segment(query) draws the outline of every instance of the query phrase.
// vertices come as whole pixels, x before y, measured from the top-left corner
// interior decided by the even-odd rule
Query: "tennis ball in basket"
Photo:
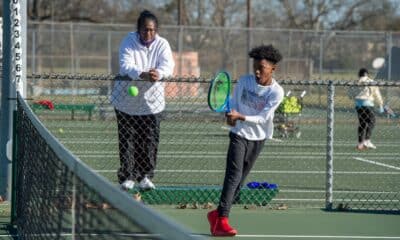
[[[139,93],[139,91],[137,87],[135,86],[130,86],[128,89],[128,94],[131,96],[137,96]]]

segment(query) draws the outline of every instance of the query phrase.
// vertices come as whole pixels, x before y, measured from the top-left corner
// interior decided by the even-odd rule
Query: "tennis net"
[[[108,181],[93,171],[59,143],[32,112],[24,100],[18,95],[18,105],[16,117],[15,151],[14,180],[15,200],[13,204],[15,210],[12,219],[18,230],[19,239],[200,239],[203,237],[192,235],[183,228],[147,207],[113,185]]]

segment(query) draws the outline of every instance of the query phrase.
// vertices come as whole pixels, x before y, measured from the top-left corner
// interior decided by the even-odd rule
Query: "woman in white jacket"
[[[359,123],[358,130],[358,141],[357,150],[364,150],[369,148],[372,149],[376,149],[376,147],[371,141],[372,132],[375,126],[376,120],[375,121],[374,106],[375,102],[379,104],[379,110],[382,114],[384,112],[383,103],[382,97],[379,88],[376,86],[364,86],[355,98],[355,105],[358,116]],[[368,77],[368,69],[361,68],[359,71],[359,83],[370,83],[374,81]]]
[[[172,75],[175,64],[173,58],[171,49],[168,41],[158,35],[158,21],[155,15],[149,11],[145,10],[140,15],[137,21],[137,31],[128,33],[126,37],[122,40],[119,51],[119,55],[120,75],[129,77],[132,81],[116,81],[112,90],[111,101],[115,108],[118,124],[120,167],[118,173],[118,179],[123,189],[129,190],[134,187],[135,181],[139,183],[139,188],[146,189],[152,189],[156,187],[151,180],[153,178],[156,165],[159,140],[161,113],[165,109],[164,88],[163,83],[159,80]],[[128,95],[128,89],[131,85],[135,85],[139,89],[139,93],[136,97]]]

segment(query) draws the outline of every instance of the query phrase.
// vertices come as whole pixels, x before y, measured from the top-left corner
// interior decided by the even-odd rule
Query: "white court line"
[[[214,159],[215,158],[225,161],[226,155],[206,155],[208,156],[200,155],[176,155],[162,154],[158,154],[159,158],[178,159],[185,159],[189,160],[190,159],[194,159],[198,160],[200,158]],[[304,160],[311,160],[315,159],[320,160],[324,160],[324,156],[296,156],[296,158],[293,158],[293,156],[279,156],[280,159],[287,159],[295,161]],[[95,159],[108,158],[113,157],[118,158],[117,154],[75,154],[81,158],[86,158],[84,159],[91,158],[97,158]]]
[[[226,156],[226,151],[198,151],[194,152],[190,151],[164,151],[160,154],[165,155],[180,155],[191,156],[195,155],[206,156],[212,155],[213,156]],[[299,152],[292,152],[270,151],[266,151],[262,153],[261,152],[261,156],[274,156],[278,155],[291,156],[297,156],[301,155],[314,156],[325,157],[327,152],[311,152],[307,151]],[[113,151],[109,150],[102,150],[104,151],[98,150],[85,150],[81,151],[74,151],[74,154],[78,155],[80,154],[85,155],[94,155],[98,154],[105,155],[117,155],[117,153]],[[367,154],[370,156],[376,156],[381,159],[386,158],[397,158],[397,155],[390,153],[373,153],[371,152]],[[341,156],[348,157],[348,155],[353,155],[355,151],[349,152],[335,153],[336,156]]]
[[[308,239],[313,238],[317,238],[346,239],[400,239],[400,236],[339,236],[319,235],[321,236],[315,235],[236,235],[236,237],[249,238],[304,238]]]
[[[271,173],[274,174],[278,174],[276,173],[283,174],[326,174],[326,171],[297,171],[275,170],[253,170],[252,173],[265,174]],[[223,173],[226,171],[224,170],[204,170],[196,169],[197,170],[190,169],[161,169],[157,170],[158,169],[154,170],[157,172],[170,173]],[[400,172],[396,171],[390,172],[377,172],[363,171],[359,172],[339,171],[334,171],[334,174],[355,175],[353,174],[370,175],[399,175],[400,173]],[[117,170],[116,169],[112,170],[110,169],[106,170],[96,169],[93,171],[101,173],[110,173],[117,172]]]
[[[140,233],[126,233],[106,234],[102,234],[90,233],[90,236],[108,236],[106,235],[114,236],[118,236],[137,237],[143,237],[147,238],[151,237],[155,237],[159,238],[159,236],[160,234]],[[44,238],[54,237],[55,233],[49,233],[47,234],[43,233],[41,234],[27,234],[28,237],[33,237],[33,238],[37,237]],[[17,234],[10,235],[4,234],[2,235],[0,235],[0,239],[4,237],[8,237],[7,238],[11,237],[15,238],[16,237],[21,237]],[[72,237],[72,234],[68,233],[61,233],[60,236],[67,237]],[[77,236],[89,236],[89,234],[77,234]],[[196,234],[192,234],[190,235],[194,235]]]
[[[267,141],[270,140],[268,141],[279,142],[283,142],[283,140],[278,138],[269,138],[271,139],[267,139]]]
[[[118,144],[118,140],[99,140],[99,138],[75,138],[72,140],[68,137],[57,137],[63,144]],[[201,137],[201,141],[197,139],[192,142],[189,142],[185,139],[181,139],[173,141],[162,140],[160,144],[167,145],[187,145],[195,143],[205,145],[225,144],[225,145],[229,142],[227,139],[223,140],[219,140],[211,141],[207,138]],[[297,142],[286,141],[282,139],[281,143],[278,139],[273,138],[275,139],[270,142],[274,145],[280,145],[285,144],[285,147],[295,146],[312,147],[326,147],[326,143],[322,142],[310,141],[302,140],[301,144]],[[381,143],[388,147],[397,147],[399,143],[392,142],[394,143]],[[341,142],[333,144],[338,147],[343,146],[347,147],[350,143]]]
[[[236,235],[236,237],[247,238],[304,238],[309,239],[314,238],[341,239],[400,239],[400,236],[370,236],[342,235],[344,236],[336,235],[268,235],[264,234],[256,235],[238,234],[240,235]],[[141,237],[145,237],[158,236],[157,234],[116,234],[122,236]],[[8,237],[18,237],[18,235],[0,235],[0,238]],[[205,236],[202,234],[192,234],[192,236]],[[71,236],[71,234],[60,234],[63,236]],[[91,234],[94,235],[102,236],[101,234]],[[44,235],[39,235],[42,236]]]
[[[353,157],[353,159],[363,162],[374,164],[376,165],[385,167],[393,169],[400,170],[400,167],[397,167],[392,165],[386,164],[379,162],[366,159],[358,157]]]

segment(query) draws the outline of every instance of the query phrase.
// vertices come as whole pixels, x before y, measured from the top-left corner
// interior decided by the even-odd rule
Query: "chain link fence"
[[[372,61],[378,57],[386,57],[388,66],[394,66],[384,71],[391,71],[385,74],[387,80],[399,80],[400,73],[396,70],[392,48],[400,45],[400,34],[393,32],[341,31],[319,31],[284,29],[202,27],[186,26],[161,26],[160,35],[168,39],[176,56],[176,63],[175,76],[182,76],[193,71],[187,68],[193,68],[202,75],[214,74],[217,69],[223,69],[230,72],[233,78],[237,78],[242,74],[251,70],[247,54],[249,50],[247,46],[253,47],[262,44],[274,44],[282,53],[284,58],[277,73],[286,78],[297,79],[319,79],[323,78],[356,79],[355,69],[362,67],[371,68]],[[28,51],[27,55],[28,69],[29,73],[54,72],[110,74],[118,74],[117,56],[120,42],[127,32],[134,31],[135,25],[113,24],[57,23],[30,22],[28,26]],[[197,59],[186,59],[184,54],[197,53]],[[192,66],[191,62],[196,62],[196,66]]]
[[[274,138],[267,142],[246,182],[265,182],[277,184],[277,189],[252,189],[245,187],[236,203],[262,205],[273,207],[285,205],[291,207],[323,207],[339,209],[399,211],[400,207],[400,173],[398,140],[400,136],[400,121],[396,114],[376,114],[376,125],[371,139],[377,148],[360,151],[356,150],[358,121],[353,99],[348,94],[353,87],[363,88],[352,81],[314,81],[280,80],[287,96],[275,114],[275,125]],[[207,91],[211,77],[198,78],[177,78],[165,79],[162,83],[163,93],[152,93],[156,98],[152,104],[158,104],[163,94],[165,101],[165,110],[161,111],[159,117],[160,123],[156,165],[153,180],[157,190],[144,192],[142,198],[149,203],[159,204],[186,203],[216,203],[218,199],[218,190],[222,184],[224,175],[229,129],[222,114],[213,113],[207,106]],[[27,77],[34,85],[28,95],[32,109],[65,146],[91,167],[118,185],[121,149],[118,136],[125,127],[119,129],[115,110],[111,102],[124,100],[129,104],[139,100],[147,91],[142,87],[149,83],[137,81],[126,81],[124,87],[119,88],[119,98],[113,98],[111,94],[115,81],[115,75],[92,75],[32,74]],[[400,112],[400,84],[386,82],[378,84],[384,100],[395,113]],[[139,96],[130,96],[125,88],[133,84],[139,88]]]

